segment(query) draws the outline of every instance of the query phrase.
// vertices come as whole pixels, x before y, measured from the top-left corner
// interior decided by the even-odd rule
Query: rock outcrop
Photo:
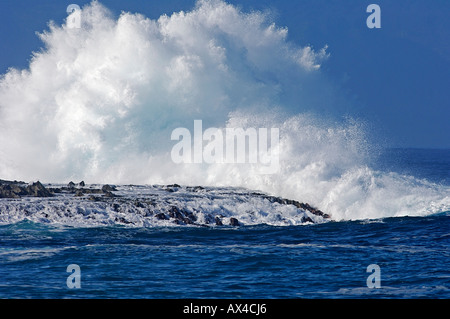
[[[22,196],[45,197],[50,197],[52,196],[51,192],[47,189],[38,181],[31,184],[27,184],[23,182],[14,181],[10,181],[0,180],[0,198],[21,198]]]
[[[240,224],[237,218],[231,217],[230,220],[230,225],[232,226],[236,226],[234,227],[239,226],[240,226]]]
[[[117,190],[115,186],[105,185],[100,189],[96,188],[84,188],[85,184],[84,182],[79,183],[78,185],[72,182],[68,183],[66,187],[46,187],[39,181],[28,184],[21,181],[14,181],[0,180],[0,198],[20,198],[24,196],[41,197],[50,197],[55,194],[64,193],[70,193],[77,197],[81,197],[85,195],[99,194],[105,197],[116,197],[112,192]]]
[[[76,214],[80,213],[84,216],[86,209],[91,211],[88,215],[93,218],[110,214],[114,215],[114,222],[121,224],[135,224],[137,220],[149,219],[159,221],[164,224],[171,223],[182,225],[211,226],[229,226],[236,227],[253,223],[256,218],[263,218],[269,216],[267,220],[273,222],[286,221],[293,216],[300,223],[314,223],[329,219],[329,215],[314,207],[309,204],[256,192],[250,192],[240,189],[219,188],[196,186],[181,186],[177,184],[146,186],[147,192],[138,193],[142,186],[130,185],[119,187],[110,184],[100,185],[87,185],[83,182],[77,183],[71,182],[65,186],[49,184],[45,186],[38,181],[28,184],[24,182],[0,180],[0,198],[6,198],[19,199],[25,197],[59,197],[64,198],[64,203],[72,203],[56,212],[57,216]],[[286,211],[281,205],[293,205],[287,210],[294,214],[286,218],[281,216],[279,212]],[[248,202],[258,202],[257,207],[267,207],[262,209],[244,206],[245,210],[239,204]],[[26,209],[27,218],[33,214]],[[52,208],[57,199],[52,199]],[[99,209],[90,209],[95,205]],[[229,197],[230,202],[223,201]],[[239,207],[234,211],[231,207]],[[21,201],[15,201],[19,206]]]

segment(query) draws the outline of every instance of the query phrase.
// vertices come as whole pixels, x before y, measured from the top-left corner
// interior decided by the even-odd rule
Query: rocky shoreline
[[[71,182],[64,186],[60,185],[54,186],[49,183],[46,187],[40,182],[27,183],[19,181],[0,180],[0,199],[5,198],[19,200],[23,198],[46,198],[59,197],[70,198],[77,201],[78,206],[87,206],[93,202],[106,204],[105,209],[115,212],[114,222],[125,225],[134,223],[129,214],[122,214],[131,212],[144,218],[152,218],[156,220],[169,222],[179,225],[188,225],[207,226],[211,225],[220,226],[228,225],[233,226],[239,226],[244,224],[236,217],[219,214],[203,214],[199,221],[200,210],[190,209],[167,197],[176,197],[178,191],[182,196],[191,196],[214,201],[214,196],[208,194],[211,190],[201,186],[181,186],[177,184],[152,186],[162,193],[152,194],[147,196],[127,197],[118,190],[119,186],[106,184],[102,185],[91,185],[87,186],[84,182],[76,183]],[[314,216],[324,219],[330,219],[329,215],[308,204],[262,193],[249,191],[244,193],[245,197],[239,201],[252,200],[267,201],[272,205],[293,206],[300,211],[307,212],[301,219],[301,223],[315,223]],[[70,209],[60,208],[63,212],[57,212],[58,216],[63,213],[68,218],[73,214]],[[96,218],[96,214],[83,212],[89,218]],[[38,212],[44,219],[48,217],[48,212]],[[25,216],[37,214],[29,212],[26,208]],[[129,185],[126,187],[141,187],[137,185]],[[231,197],[237,195],[230,192]],[[226,192],[219,194],[224,197]],[[83,210],[78,207],[77,212]]]
[[[38,181],[31,184],[26,184],[25,182],[17,181],[12,181],[0,180],[0,198],[21,198],[22,196],[45,197],[49,197],[53,195]]]
[[[39,181],[28,184],[21,181],[14,181],[0,180],[0,198],[20,198],[24,196],[41,197],[50,197],[63,192],[72,193],[76,196],[83,196],[87,194],[101,194],[106,197],[112,197],[116,196],[111,192],[118,190],[113,186],[105,185],[100,189],[85,188],[84,180],[78,184],[71,182],[65,187],[46,187]]]

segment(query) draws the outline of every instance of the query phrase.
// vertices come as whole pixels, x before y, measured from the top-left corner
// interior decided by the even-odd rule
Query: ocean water
[[[450,254],[450,227],[449,210],[423,216],[408,216],[342,221],[327,221],[283,226],[264,223],[234,227],[225,225],[212,227],[171,225],[130,226],[117,224],[104,226],[70,226],[49,221],[33,221],[26,219],[0,225],[0,298],[271,298],[450,298],[450,270],[448,266]],[[388,150],[387,158],[380,157],[382,167],[402,168],[442,185],[448,185],[450,159],[448,150],[396,150]],[[68,288],[67,279],[72,273],[66,269],[72,264],[78,265],[80,270],[80,288]],[[368,288],[367,279],[373,273],[366,270],[369,265],[379,265],[379,288]]]

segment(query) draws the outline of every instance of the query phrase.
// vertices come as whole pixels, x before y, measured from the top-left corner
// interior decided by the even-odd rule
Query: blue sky
[[[244,0],[227,2],[240,6],[244,11],[255,10],[269,11],[272,18],[278,26],[286,26],[289,30],[289,40],[300,45],[311,44],[317,50],[328,44],[330,57],[322,66],[322,70],[345,95],[348,100],[345,109],[340,109],[335,112],[341,114],[346,113],[366,120],[377,133],[384,137],[386,145],[405,147],[450,148],[450,21],[448,17],[450,10],[450,1],[444,0],[427,1],[423,0],[394,1],[382,0],[363,1],[359,0],[302,0],[296,1]],[[82,6],[90,1],[18,0],[0,0],[0,73],[5,73],[8,67],[27,68],[32,52],[39,50],[42,44],[35,33],[46,30],[49,19],[61,24],[66,16],[66,7],[73,2]],[[170,14],[175,11],[188,10],[194,6],[195,1],[177,0],[154,1],[122,0],[105,0],[101,2],[117,15],[122,11],[139,12],[151,18],[158,18],[162,13]],[[382,29],[369,29],[366,25],[366,8],[371,2],[381,6]]]

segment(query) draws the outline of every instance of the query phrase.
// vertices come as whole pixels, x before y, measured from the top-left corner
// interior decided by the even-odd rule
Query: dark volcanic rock
[[[0,198],[20,198],[21,196],[25,196],[29,195],[24,182],[10,181],[0,180]]]
[[[49,191],[53,194],[58,194],[62,192],[62,189],[57,187],[55,188],[48,188]]]
[[[156,218],[160,220],[166,220],[168,219],[166,215],[163,213],[159,213],[155,215]]]
[[[168,215],[172,218],[178,219],[182,219],[183,217],[183,216],[180,211],[176,206],[171,206],[169,210]]]
[[[262,196],[267,199],[271,202],[276,202],[280,204],[287,205],[292,205],[296,206],[296,207],[310,212],[315,215],[320,216],[324,218],[330,218],[330,215],[329,215],[325,213],[320,210],[313,207],[307,203],[302,203],[295,200],[292,200],[273,196],[269,196],[262,194],[256,194]]]
[[[143,204],[145,203],[143,203],[138,200],[137,199],[134,203],[135,206],[139,208],[144,208],[147,207]]]
[[[22,189],[17,186],[12,186],[8,184],[4,184],[6,185],[0,185],[0,198],[20,198],[21,195],[25,195],[26,194],[22,194]]]
[[[223,226],[223,224],[220,218],[219,217],[215,217],[215,222],[217,226]]]
[[[179,209],[179,208],[175,206],[171,206],[168,211],[169,218],[173,218],[175,223],[180,224],[194,224],[197,219],[194,214],[188,211],[183,209]]]
[[[85,188],[86,184],[83,181],[78,184],[71,182],[66,186],[58,188],[59,187],[53,188],[48,188],[49,194],[67,193],[72,194],[76,197],[82,197],[85,195],[91,195],[96,194],[103,195],[103,197],[108,198],[118,197],[118,195],[113,194],[112,191],[117,191],[116,187],[112,185],[105,185],[101,188]],[[88,199],[91,200],[98,201],[100,197],[93,196],[89,196]]]
[[[39,181],[34,183],[30,185],[26,185],[25,183],[21,182],[13,181],[15,182],[0,180],[0,198],[19,198],[22,196],[47,197],[51,197],[52,193],[42,185]]]
[[[0,185],[11,184],[26,184],[26,183],[22,181],[18,181],[14,180],[15,181],[4,180],[0,179]]]
[[[28,184],[27,188],[28,194],[35,197],[50,197],[53,195],[38,181],[29,186]]]
[[[114,185],[110,185],[106,184],[104,186],[103,184],[102,191],[105,193],[115,191],[117,191],[116,187]]]
[[[116,216],[115,221],[116,222],[118,222],[124,224],[131,224],[133,223],[127,220],[123,217],[119,217],[117,218]]]
[[[84,193],[82,189],[78,189],[78,191],[77,189],[74,196],[76,197],[80,197],[84,196]]]
[[[170,184],[172,185],[167,185],[162,187],[165,191],[170,192],[177,192],[181,187],[180,185],[176,184]]]
[[[311,222],[309,223],[314,223],[314,221],[309,217],[303,217],[302,219],[302,223]]]
[[[115,195],[110,191],[103,191],[104,193],[104,197],[107,197],[112,198],[117,196]]]
[[[238,220],[239,219],[237,219],[233,217],[231,217],[230,220],[230,225],[233,226],[240,226],[240,224]]]
[[[205,190],[205,188],[201,186],[197,186],[193,187],[190,186],[186,187],[186,190],[193,192],[199,192]]]

